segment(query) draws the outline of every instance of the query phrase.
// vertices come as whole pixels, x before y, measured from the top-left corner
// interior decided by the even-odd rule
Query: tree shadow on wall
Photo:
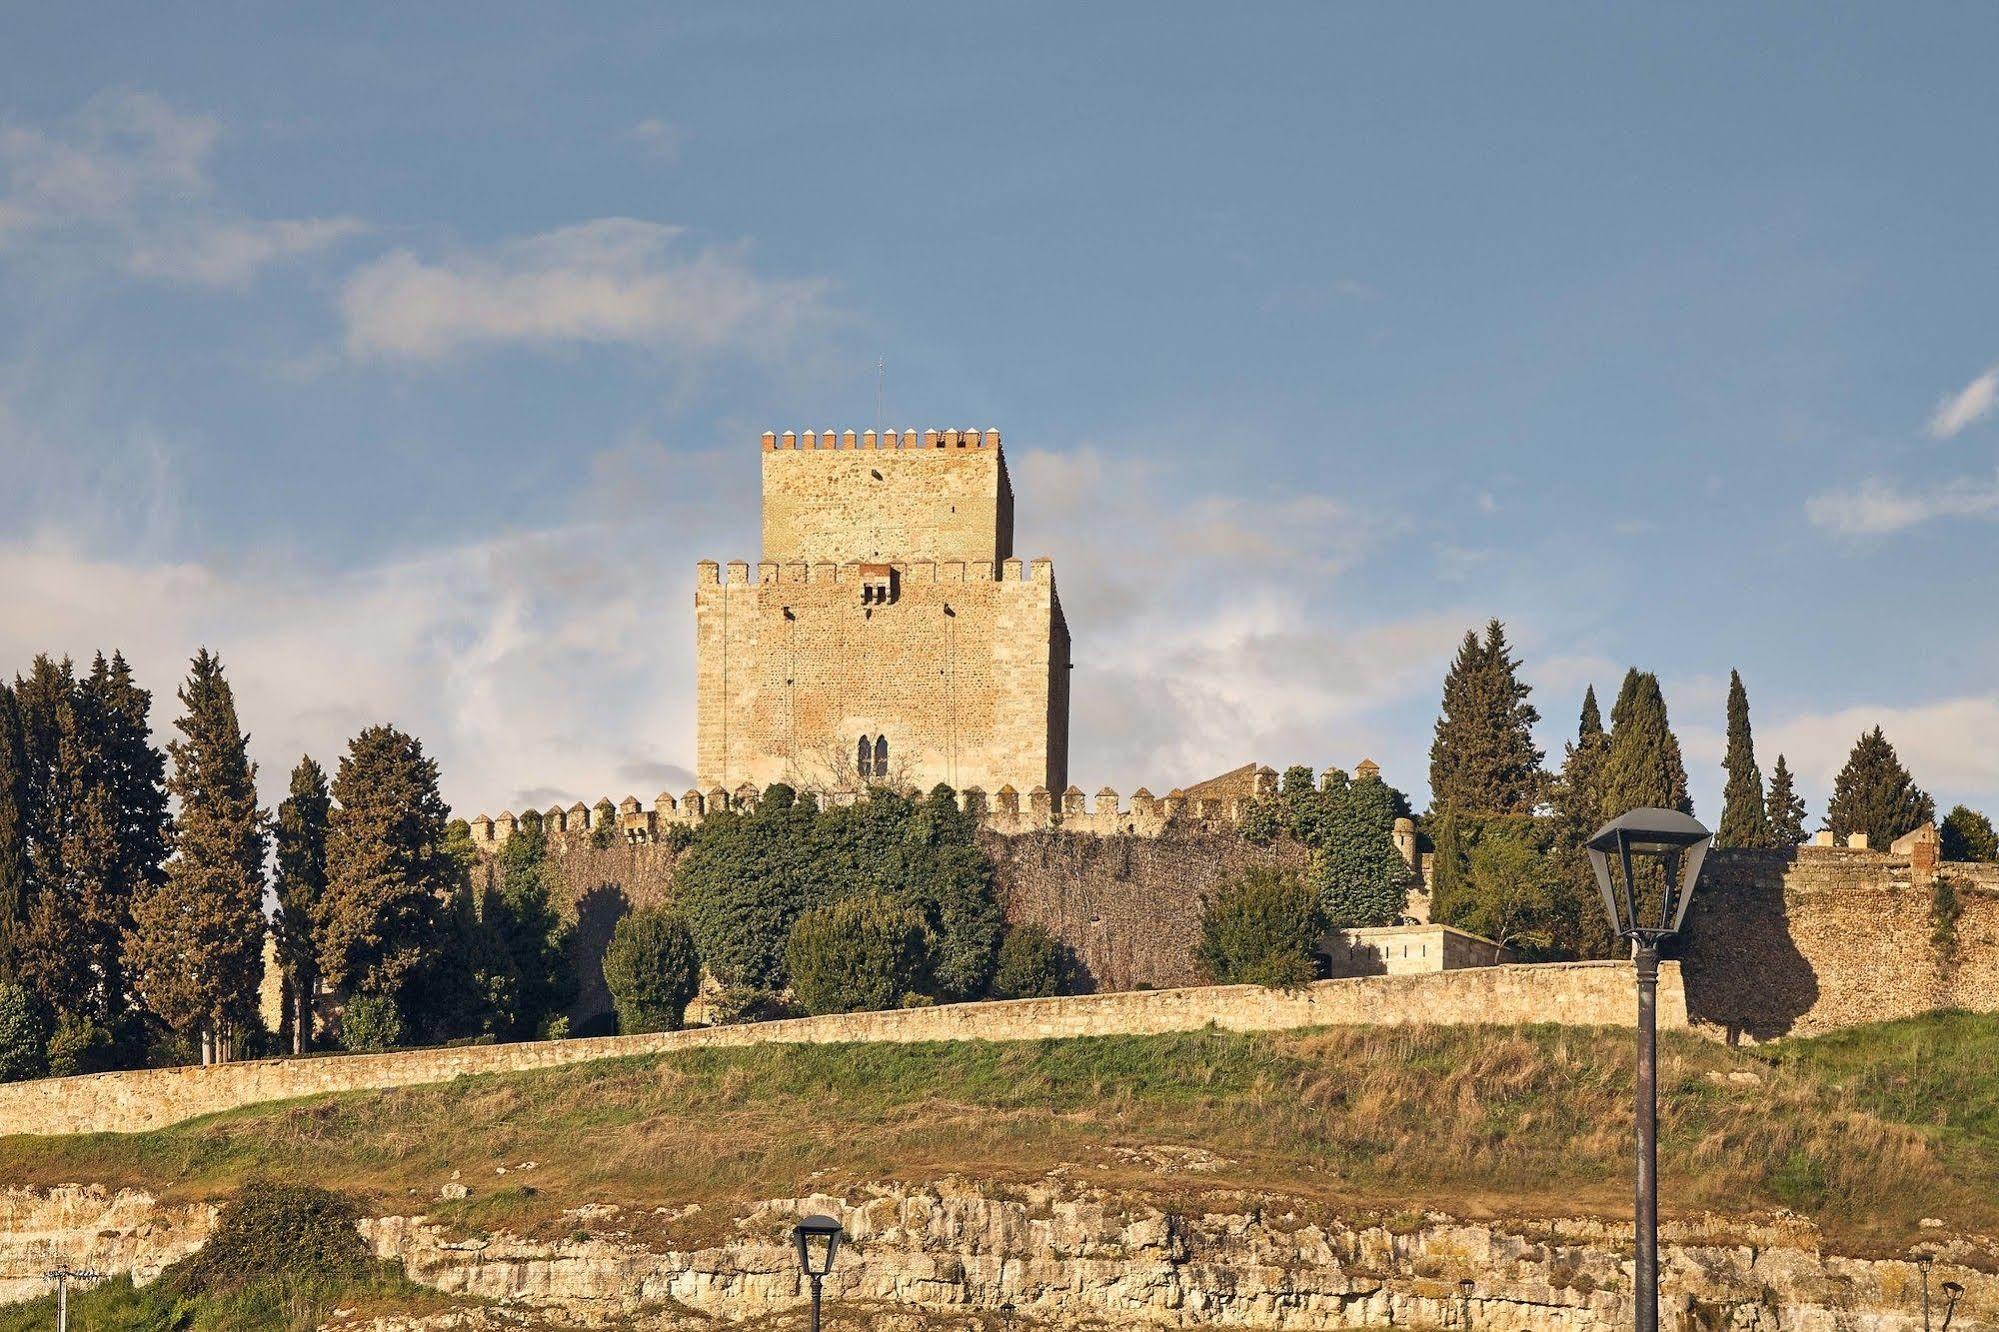
[[[1784,890],[1785,875],[1796,857],[1795,851],[1719,852],[1695,897],[1680,947],[1689,1017],[1724,1028],[1730,1045],[1745,1036],[1758,1041],[1784,1036],[1819,1000],[1820,988],[1814,968],[1795,943]]]
[[[577,999],[571,1010],[571,1032],[578,1036],[616,1034],[616,1019],[603,970],[604,956],[616,924],[633,909],[623,886],[606,880],[580,895],[576,904],[577,919],[572,941],[572,958],[578,980]]]

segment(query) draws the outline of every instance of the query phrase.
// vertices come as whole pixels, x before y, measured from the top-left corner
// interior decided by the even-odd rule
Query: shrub
[[[629,1033],[678,1030],[683,1024],[686,1006],[699,990],[700,959],[691,934],[676,912],[653,908],[632,912],[617,921],[603,959],[603,974],[618,1014],[620,1032]]]
[[[369,1254],[356,1226],[361,1211],[351,1200],[322,1188],[251,1179],[221,1208],[215,1229],[205,1245],[166,1274],[174,1289],[190,1293],[228,1291],[268,1278],[355,1275],[368,1268]]]
[[[714,1025],[726,1026],[777,1020],[793,1016],[792,1011],[781,995],[772,991],[746,986],[732,986],[724,989],[716,995],[711,1005],[711,1019]]]
[[[344,1048],[352,1052],[380,1051],[394,1048],[404,1040],[404,1026],[400,1010],[392,996],[358,995],[349,1001],[341,1018],[341,1039]]]
[[[1044,928],[1028,924],[1014,927],[1006,933],[1000,947],[991,986],[993,997],[1004,999],[1053,996],[1061,991],[1062,959],[1060,945]]]
[[[920,915],[881,893],[854,897],[804,914],[793,929],[786,952],[795,998],[806,1011],[817,1014],[897,1008],[906,994],[921,987],[926,940]]]
[[[1327,926],[1318,893],[1295,873],[1257,866],[1223,887],[1204,907],[1197,960],[1215,983],[1250,983],[1281,987],[1301,984],[1315,978],[1314,948]]]
[[[0,1082],[12,1082],[41,1076],[47,1069],[47,1047],[49,1032],[46,1017],[36,997],[19,984],[11,981],[0,983]]]
[[[110,1031],[86,1018],[75,1015],[64,1015],[56,1023],[47,1048],[47,1066],[52,1076],[69,1076],[107,1071],[116,1064],[117,1045]]]

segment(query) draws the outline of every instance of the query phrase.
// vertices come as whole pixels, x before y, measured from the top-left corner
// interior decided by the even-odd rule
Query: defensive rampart
[[[1544,1021],[1588,1025],[1629,1025],[1635,1014],[1629,969],[1619,964],[1577,963],[1333,980],[1284,991],[1254,986],[1207,987],[987,1002],[811,1018],[663,1033],[131,1071],[0,1085],[0,1133],[49,1135],[91,1132],[140,1132],[252,1104],[320,1094],[432,1084],[472,1075],[525,1071],[614,1057],[768,1043],[912,1042],[967,1039],[1012,1040],[1168,1033],[1208,1028],[1251,1032],[1346,1024],[1507,1024]],[[1678,969],[1668,965],[1661,979],[1661,1022],[1670,1028],[1688,1025]]]

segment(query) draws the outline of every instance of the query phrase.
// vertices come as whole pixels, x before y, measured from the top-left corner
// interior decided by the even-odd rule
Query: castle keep
[[[801,787],[849,789],[875,781],[926,787],[1063,791],[1067,786],[1069,636],[1049,559],[1021,560],[1013,554],[1013,494],[997,431],[765,433],[762,439],[762,560],[699,564],[695,597],[697,652],[697,772],[700,789],[730,791],[782,782]]]

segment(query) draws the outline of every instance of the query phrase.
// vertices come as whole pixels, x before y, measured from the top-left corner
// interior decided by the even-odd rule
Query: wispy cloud
[[[635,143],[646,156],[658,162],[670,164],[678,161],[691,136],[691,132],[681,126],[659,118],[647,118],[634,125],[627,131],[625,137]]]
[[[71,120],[55,128],[10,124],[0,129],[0,254],[51,244],[99,249],[113,266],[150,279],[205,286],[240,286],[273,261],[321,250],[366,228],[352,218],[258,219],[240,215],[218,203],[209,163],[223,127],[212,117],[182,111],[149,94],[131,93],[94,98]]]
[[[1970,426],[1990,416],[1999,402],[1999,365],[1994,365],[1957,392],[1946,396],[1935,409],[1928,426],[1931,436],[1941,439],[1951,438]]]
[[[400,250],[354,271],[340,295],[347,350],[353,357],[429,361],[481,346],[578,343],[617,344],[694,354],[727,351],[772,354],[832,316],[823,282],[765,277],[750,268],[739,249],[687,247],[683,229],[634,219],[598,219],[482,250],[462,251],[430,261]]]
[[[1826,492],[1806,499],[1806,514],[1813,525],[1845,535],[1868,536],[1888,534],[1940,518],[1999,518],[1999,475],[1989,480],[1962,478],[1923,490],[1911,490],[1877,478],[1866,480],[1850,490]]]

